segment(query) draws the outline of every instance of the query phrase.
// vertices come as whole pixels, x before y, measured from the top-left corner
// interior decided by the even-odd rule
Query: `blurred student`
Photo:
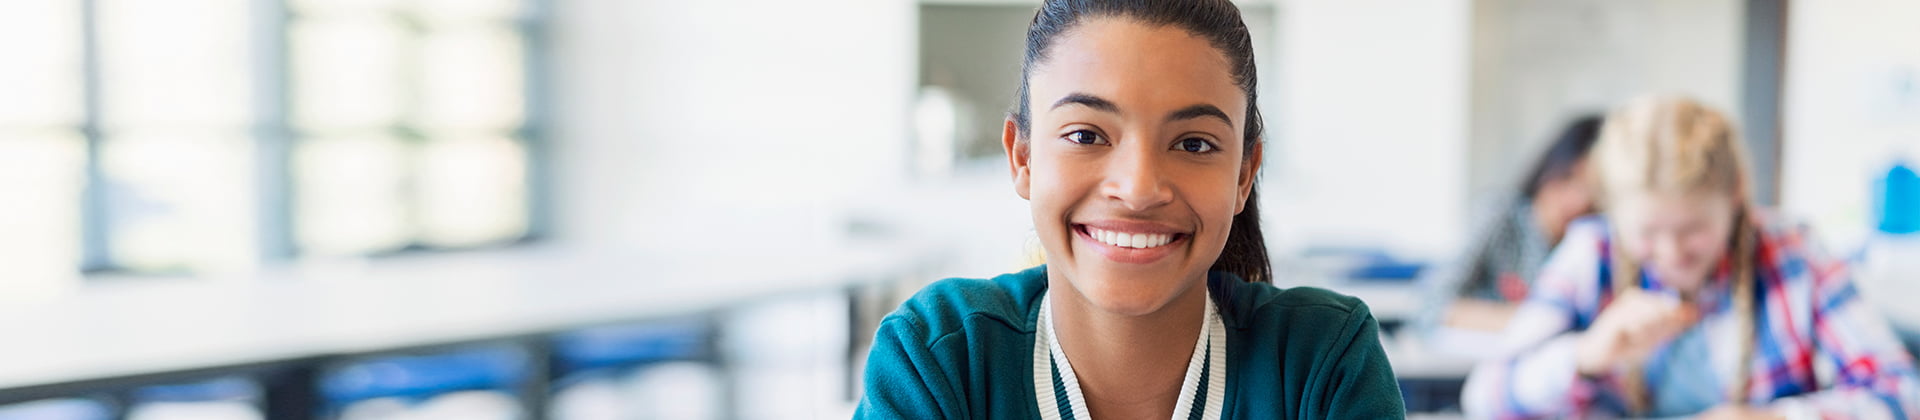
[[[1578,218],[1590,214],[1593,207],[1593,185],[1587,165],[1589,152],[1596,140],[1602,121],[1599,115],[1580,117],[1567,126],[1534,165],[1517,194],[1485,228],[1458,274],[1439,278],[1427,309],[1426,318],[1452,328],[1496,332],[1505,326],[1520,301],[1524,299],[1553,246],[1560,241],[1568,225]]]
[[[1481,363],[1470,376],[1462,401],[1470,417],[1516,418],[1614,416],[1700,416],[1704,418],[1902,418],[1920,409],[1920,378],[1884,320],[1860,299],[1843,266],[1811,251],[1802,232],[1781,228],[1755,209],[1744,148],[1726,118],[1690,99],[1647,96],[1630,102],[1608,116],[1593,157],[1599,179],[1602,216],[1580,220],[1571,226],[1505,333],[1503,355]]]
[[[1260,231],[1255,188],[1261,157],[1253,46],[1237,7],[1229,0],[1052,0],[1044,3],[1031,23],[1017,103],[1002,132],[1016,193],[1026,200],[1048,264],[990,279],[947,279],[928,286],[881,322],[865,373],[865,391],[855,418],[887,419],[1294,418],[1378,419],[1404,417],[1401,396],[1379,341],[1377,323],[1360,300],[1313,288],[1276,289]]]

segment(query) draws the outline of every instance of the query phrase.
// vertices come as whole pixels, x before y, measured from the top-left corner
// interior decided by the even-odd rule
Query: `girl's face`
[[[1030,201],[1034,225],[1047,255],[1050,273],[1068,280],[1065,285],[1094,306],[1110,312],[1135,315],[1154,312],[1201,283],[1225,245],[1233,216],[1243,208],[1259,163],[1257,147],[1246,151],[1242,144],[1247,98],[1231,77],[1228,60],[1208,42],[1178,28],[1150,26],[1122,18],[1099,18],[1086,21],[1056,39],[1047,57],[1029,72],[1030,133],[1022,142],[1010,120],[1003,133],[1018,193]]]
[[[1615,223],[1622,250],[1637,259],[1660,282],[1666,286],[1682,292],[1696,291],[1717,268],[1722,258],[1728,254],[1729,240],[1733,232],[1738,201],[1729,193],[1638,193],[1621,196],[1610,203],[1609,216]]]
[[[1572,165],[1566,176],[1543,183],[1534,195],[1533,206],[1539,227],[1556,241],[1564,232],[1566,227],[1576,219],[1591,212],[1594,202],[1591,180],[1592,176],[1587,170],[1588,162],[1583,159]]]

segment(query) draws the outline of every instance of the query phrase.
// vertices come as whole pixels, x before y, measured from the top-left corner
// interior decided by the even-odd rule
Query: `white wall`
[[[678,1],[575,0],[555,2],[554,37],[557,124],[555,139],[556,234],[562,241],[606,247],[663,247],[692,248],[803,246],[831,243],[843,237],[838,203],[865,190],[898,184],[905,173],[910,97],[914,83],[914,4],[895,0],[836,0],[800,2],[772,0]]]
[[[1458,241],[1463,232],[1466,161],[1468,51],[1470,6],[1467,0],[1404,1],[1386,0],[1294,0],[1277,2],[1278,108],[1270,113],[1272,142],[1268,145],[1263,224],[1275,252],[1283,254],[1314,242],[1356,242],[1391,245],[1418,253],[1437,252]]]
[[[1836,245],[1852,245],[1869,232],[1876,223],[1873,182],[1885,175],[1893,161],[1904,159],[1911,164],[1920,161],[1920,24],[1920,3],[1902,0],[1791,1],[1784,91],[1782,206],[1790,214],[1808,218]]]
[[[1473,98],[1470,161],[1471,196],[1475,205],[1488,205],[1513,192],[1539,155],[1572,117],[1586,112],[1603,113],[1621,101],[1646,92],[1678,93],[1693,96],[1737,118],[1739,113],[1744,19],[1743,0],[1475,0],[1474,5]]]

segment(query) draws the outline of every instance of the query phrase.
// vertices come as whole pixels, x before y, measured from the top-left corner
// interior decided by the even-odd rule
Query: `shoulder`
[[[1756,210],[1753,222],[1759,234],[1759,246],[1754,250],[1767,269],[1773,272],[1771,276],[1764,276],[1789,285],[1809,284],[1818,289],[1842,289],[1850,287],[1850,275],[1844,260],[1836,258],[1821,246],[1813,229],[1803,222],[1787,218],[1766,210]]]
[[[971,326],[983,321],[1016,331],[1026,332],[1031,329],[1029,309],[1045,289],[1047,268],[1043,265],[1018,272],[1005,274],[989,278],[948,278],[931,283],[916,293],[897,309],[882,320],[882,326],[906,330],[912,336],[929,344],[946,336],[963,332]]]
[[[1217,281],[1216,299],[1223,316],[1232,327],[1257,334],[1268,332],[1284,333],[1288,340],[1302,340],[1337,339],[1354,331],[1343,331],[1373,322],[1369,307],[1360,299],[1320,288],[1306,287],[1282,288],[1263,283],[1248,283],[1228,276],[1228,281]]]
[[[1238,312],[1239,319],[1229,319],[1229,347],[1241,351],[1230,355],[1237,363],[1242,399],[1256,401],[1299,401],[1284,405],[1298,408],[1295,416],[1311,418],[1378,418],[1403,413],[1400,394],[1380,339],[1379,327],[1367,304],[1354,297],[1312,287],[1279,288],[1270,284],[1240,283],[1222,289],[1236,291],[1235,301],[1222,306]]]
[[[1571,221],[1562,237],[1561,246],[1569,245],[1591,247],[1597,249],[1610,240],[1610,223],[1601,215],[1590,215]]]
[[[1248,304],[1254,305],[1257,313],[1322,312],[1341,315],[1360,313],[1366,313],[1368,309],[1363,301],[1357,298],[1324,289],[1312,287],[1303,287],[1281,288],[1267,284],[1243,283],[1240,288],[1249,289],[1255,298]]]
[[[1600,273],[1600,268],[1605,265],[1610,257],[1611,230],[1608,221],[1600,216],[1588,216],[1576,220],[1570,223],[1560,241],[1551,252],[1534,281],[1536,285],[1543,283],[1569,282],[1582,283],[1592,282]]]

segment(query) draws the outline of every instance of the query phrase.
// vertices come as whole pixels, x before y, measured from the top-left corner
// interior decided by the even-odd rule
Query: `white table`
[[[895,279],[921,265],[928,254],[914,244],[885,243],[824,250],[771,248],[717,252],[674,251],[616,253],[534,248],[398,258],[342,268],[287,268],[243,280],[136,280],[96,282],[69,296],[25,305],[0,305],[0,397],[9,389],[340,355],[375,353],[383,350],[562,331],[595,324],[661,318],[738,305],[791,293],[842,289],[874,281]]]

